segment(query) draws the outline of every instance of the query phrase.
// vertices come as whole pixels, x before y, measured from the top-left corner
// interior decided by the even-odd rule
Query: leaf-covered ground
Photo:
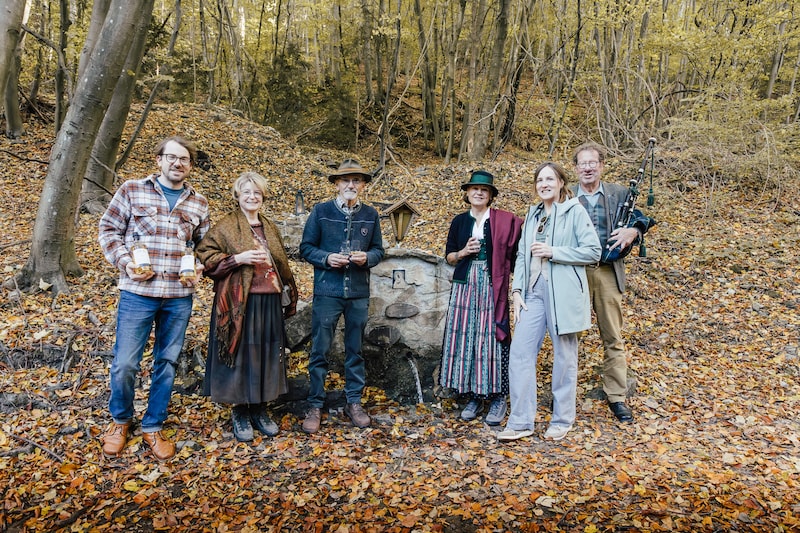
[[[630,259],[625,314],[631,371],[637,376],[634,425],[618,426],[603,402],[585,396],[599,385],[600,342],[595,328],[582,339],[578,423],[565,440],[554,444],[541,438],[549,412],[541,405],[535,437],[509,444],[497,443],[494,431],[480,421],[463,423],[453,402],[398,407],[371,387],[365,399],[375,426],[363,430],[352,427],[340,412],[329,413],[319,434],[302,434],[297,416],[283,409],[280,436],[243,445],[232,438],[228,410],[194,394],[174,394],[166,430],[180,445],[178,456],[163,465],[153,460],[137,433],[120,459],[103,458],[97,438],[107,423],[107,376],[116,302],[115,274],[96,246],[97,215],[81,214],[76,241],[86,275],[73,281],[73,291],[54,300],[46,289],[32,294],[4,289],[0,310],[0,530],[13,531],[631,531],[796,531],[800,529],[800,370],[798,364],[800,203],[794,193],[800,183],[778,183],[778,177],[737,187],[710,185],[670,173],[672,153],[660,150],[655,205],[647,211],[660,222],[647,239],[648,257]],[[308,206],[330,196],[325,165],[346,155],[290,145],[273,132],[211,107],[185,106],[155,109],[131,161],[121,170],[122,178],[140,177],[154,168],[151,148],[164,133],[179,132],[197,140],[216,165],[209,171],[197,171],[192,182],[210,198],[214,216],[231,208],[228,186],[241,170],[258,170],[270,179],[275,195],[268,202],[271,215],[281,217],[293,209],[296,190],[302,189]],[[0,253],[0,270],[8,280],[25,261],[53,134],[34,122],[22,142],[0,142]],[[369,189],[369,200],[388,203],[406,196],[422,213],[403,245],[441,252],[450,218],[463,208],[458,187],[470,168],[394,160]],[[487,166],[500,175],[498,206],[522,214],[533,197],[531,174],[537,158],[519,153]],[[201,288],[187,338],[189,350],[202,351],[212,292],[207,284]],[[609,174],[625,184],[637,161],[611,161]],[[295,266],[303,298],[311,296],[311,271],[299,262]],[[540,390],[547,390],[550,359],[542,356]],[[293,372],[303,372],[303,355],[294,353]],[[367,146],[361,162],[374,167],[374,155]],[[136,409],[143,409],[145,393],[140,386]],[[47,364],[32,364],[31,353]]]

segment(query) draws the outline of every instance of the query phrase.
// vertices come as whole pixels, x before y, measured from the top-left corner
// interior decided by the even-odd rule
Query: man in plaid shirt
[[[113,421],[102,437],[103,451],[107,456],[117,456],[124,450],[134,415],[134,382],[139,370],[144,349],[154,323],[153,366],[148,404],[141,423],[143,438],[158,460],[167,460],[175,454],[175,445],[165,437],[162,431],[172,390],[176,367],[192,308],[194,286],[201,278],[202,266],[197,264],[195,279],[181,280],[179,276],[181,258],[188,242],[198,243],[209,229],[208,201],[186,182],[197,154],[194,144],[180,137],[170,137],[161,142],[156,150],[156,159],[160,172],[139,180],[129,180],[118,189],[99,223],[99,241],[106,259],[120,271],[120,290],[113,361],[111,367],[109,408]],[[136,274],[131,249],[135,239],[145,245],[149,253],[152,271]]]

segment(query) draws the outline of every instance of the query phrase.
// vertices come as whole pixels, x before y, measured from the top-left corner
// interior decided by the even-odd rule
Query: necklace
[[[271,274],[277,275],[272,257],[269,248],[267,241],[256,232],[254,226],[250,225],[251,231],[258,245],[262,247],[267,254],[267,267],[263,277],[269,279]],[[260,225],[260,223],[259,226],[264,227]]]

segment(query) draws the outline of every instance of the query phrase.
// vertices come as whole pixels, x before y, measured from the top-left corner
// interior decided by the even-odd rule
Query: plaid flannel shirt
[[[99,224],[99,242],[107,260],[120,271],[119,288],[143,296],[163,298],[175,298],[188,296],[194,293],[194,287],[184,287],[179,280],[180,260],[188,240],[198,244],[210,227],[207,199],[187,184],[171,212],[168,203],[157,180],[158,173],[143,179],[127,181],[117,190]],[[125,266],[132,261],[130,249],[134,241],[134,234],[138,234],[140,241],[147,247],[155,276],[147,281],[139,282],[129,279]]]

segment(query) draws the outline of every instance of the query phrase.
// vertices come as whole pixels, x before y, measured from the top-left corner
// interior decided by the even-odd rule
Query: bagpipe
[[[628,227],[637,228],[641,233],[641,238],[638,242],[640,257],[646,257],[646,248],[644,242],[644,235],[650,228],[656,224],[656,220],[645,215],[635,207],[636,202],[639,195],[639,185],[647,170],[648,162],[650,166],[650,188],[648,196],[647,205],[651,207],[654,203],[653,185],[654,149],[656,139],[651,137],[648,142],[642,162],[634,178],[630,179],[628,191],[623,202],[617,206],[614,221],[613,229]],[[623,248],[619,247],[610,249],[612,245],[607,245],[601,256],[601,262],[610,263],[626,257],[637,243],[635,239],[631,244]]]

